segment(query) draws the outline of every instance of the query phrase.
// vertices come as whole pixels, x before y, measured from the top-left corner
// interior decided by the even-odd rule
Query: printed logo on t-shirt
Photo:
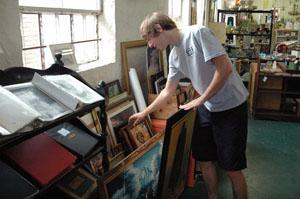
[[[189,56],[193,55],[194,53],[193,47],[190,47],[186,49],[186,54]]]

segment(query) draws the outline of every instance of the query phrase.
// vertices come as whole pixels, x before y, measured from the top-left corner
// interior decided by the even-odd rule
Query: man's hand
[[[131,126],[135,126],[143,120],[146,116],[144,113],[145,112],[141,112],[137,113],[133,114],[135,115],[130,116],[128,120],[128,124]]]
[[[198,107],[203,104],[203,103],[200,97],[199,97],[195,99],[186,104],[182,105],[179,106],[180,109],[188,110],[191,109],[197,109],[197,107]]]

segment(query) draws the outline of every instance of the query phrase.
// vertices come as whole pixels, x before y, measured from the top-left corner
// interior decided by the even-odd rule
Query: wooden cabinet
[[[255,118],[268,119],[280,120],[291,121],[300,121],[300,76],[299,74],[286,73],[280,72],[262,72],[260,69],[260,63],[253,63],[251,69],[251,80],[249,89],[250,93],[250,110]]]

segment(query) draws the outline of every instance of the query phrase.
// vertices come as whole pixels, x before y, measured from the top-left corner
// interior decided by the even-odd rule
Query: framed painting
[[[105,89],[106,95],[109,99],[120,94],[121,94],[122,90],[120,85],[120,81],[119,80],[115,80],[106,84]]]
[[[155,198],[157,194],[158,187],[159,167],[160,169],[162,151],[163,143],[163,134],[157,134],[154,136],[143,145],[128,156],[113,169],[105,174],[99,181],[99,185],[101,190],[101,198],[107,199],[110,198]]]
[[[150,139],[153,134],[152,130],[147,119],[145,119],[137,125],[135,126],[128,126],[125,128],[128,135],[131,143],[134,148],[134,149],[139,147],[143,144]]]
[[[99,176],[103,175],[104,171],[103,164],[103,156],[102,152],[101,152],[97,154],[89,160],[89,164],[92,170],[95,175]]]
[[[73,172],[72,172],[63,178],[57,185],[59,189],[63,191],[71,197],[77,199],[88,198],[97,187],[97,179],[82,168],[80,168]]]
[[[132,67],[136,69],[139,80],[146,79],[147,79],[147,72],[146,55],[147,45],[146,41],[142,40],[133,40],[135,41],[131,41],[121,42],[121,51],[122,63],[124,71],[125,79],[124,77],[125,82],[125,86],[123,88],[130,93],[131,93],[130,83],[129,78],[129,67]],[[140,80],[142,90],[145,91],[144,96],[148,93],[148,89],[147,82],[145,81],[141,82]]]
[[[108,99],[108,103],[106,109],[107,110],[109,110],[122,103],[126,101],[131,100],[131,96],[129,95],[127,91],[125,91],[121,93]]]
[[[162,155],[162,160],[160,169],[160,173],[158,187],[158,198],[178,198],[184,189],[186,181],[188,165],[193,131],[196,112],[193,110],[186,111],[181,109],[167,120],[167,124],[165,132],[165,136]]]
[[[90,112],[78,118],[83,124],[95,134],[99,135],[103,134],[102,128],[99,117],[99,113],[100,109],[99,108],[95,108]]]
[[[107,111],[108,122],[108,126],[112,134],[112,137],[115,145],[118,145],[116,144],[121,143],[121,138],[119,137],[119,133],[118,133],[121,128],[127,125],[129,117],[135,113],[137,112],[137,110],[134,101],[126,101],[110,110]]]

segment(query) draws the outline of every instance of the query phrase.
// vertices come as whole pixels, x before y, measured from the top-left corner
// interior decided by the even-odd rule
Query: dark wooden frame
[[[122,90],[120,85],[120,81],[118,79],[116,80],[115,80],[106,84],[105,87],[105,93],[108,99],[118,95],[122,93]],[[115,87],[116,85],[118,89],[118,93],[112,96],[109,95],[109,90],[111,87]]]
[[[185,111],[181,109],[167,120],[167,126],[166,126],[164,143],[162,155],[162,160],[160,170],[160,174],[158,186],[158,198],[178,198],[183,191],[185,187],[191,144],[193,131],[196,112],[193,110]]]

